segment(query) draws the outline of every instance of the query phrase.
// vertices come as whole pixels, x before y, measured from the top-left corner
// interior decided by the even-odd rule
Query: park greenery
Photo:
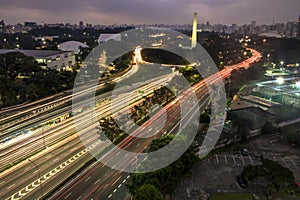
[[[226,91],[228,92],[228,96],[232,99],[236,94],[241,92],[241,89],[245,89],[245,86],[250,83],[249,82],[257,80],[261,80],[265,78],[264,75],[265,72],[261,62],[257,63],[256,63],[252,66],[246,70],[245,69],[241,69],[233,71],[228,84],[226,84]]]
[[[9,53],[0,55],[0,80],[1,84],[0,87],[0,106],[3,107],[9,106],[29,101],[33,101],[43,97],[55,94],[64,90],[72,88],[76,74],[76,72],[64,71],[59,71],[52,69],[44,69],[36,62],[34,58],[26,56],[24,54],[16,52],[17,53]]]
[[[175,97],[174,93],[171,91],[166,87],[162,87],[158,89],[153,91],[153,95],[143,98],[145,99],[140,104],[136,105],[131,108],[131,117],[135,123],[136,123],[139,125],[145,120],[150,118],[149,114],[150,112],[150,108],[156,104],[164,106],[167,103],[174,99]]]
[[[263,54],[262,62],[263,60],[263,65],[267,67],[274,67],[272,63],[277,65],[275,66],[279,68],[283,67],[287,64],[298,63],[300,63],[300,41],[294,38],[264,38],[257,36],[252,36],[252,45],[250,42],[249,47],[254,48],[258,51]],[[282,61],[284,64],[283,66],[281,63]]]
[[[143,185],[137,189],[136,194],[133,199],[136,200],[148,200],[146,199],[153,200],[163,200],[164,198],[163,196],[158,189],[154,186],[150,184],[145,184]]]
[[[180,65],[188,65],[189,63],[187,60],[174,53],[165,50],[159,49],[154,49],[146,48],[142,50],[142,54],[143,60],[144,60],[151,63],[167,64]]]
[[[0,107],[5,107],[32,101],[64,91],[73,88],[77,70],[81,67],[77,65],[73,66],[73,70],[69,71],[64,70],[58,71],[54,69],[47,68],[43,68],[33,57],[29,57],[19,52],[10,52],[12,53],[0,54],[0,79],[1,83],[0,88]],[[127,70],[133,53],[131,51],[112,62],[110,70],[105,73],[106,78],[112,78],[120,75]],[[100,76],[99,71],[99,66],[89,66],[90,77],[88,79],[94,78],[98,80]]]
[[[133,121],[137,124],[140,125],[150,118],[149,114],[151,106],[156,105],[154,104],[164,105],[169,102],[174,98],[174,93],[169,90],[169,89],[165,87],[162,87],[158,89],[153,91],[153,94],[148,96],[144,96],[141,102],[130,109],[130,116]],[[122,138],[128,135],[123,131],[122,132],[122,127],[119,127],[115,120],[111,117],[107,117],[100,120],[99,119],[100,126],[103,131],[107,137],[109,139],[114,142],[119,141],[119,138]],[[122,114],[119,118],[121,124],[126,124],[126,120],[127,118],[123,115]],[[128,131],[131,127],[125,127]],[[141,95],[143,95],[144,91],[141,91]]]
[[[154,171],[146,173],[131,173],[131,182],[127,186],[134,197],[139,196],[141,191],[140,189],[143,185],[148,184],[152,185],[160,191],[163,195],[172,194],[176,188],[177,184],[186,176],[190,174],[190,170],[194,164],[199,158],[195,155],[195,146],[191,145],[187,151],[177,160],[168,166],[164,168]],[[175,140],[175,135],[170,134],[166,136],[153,140],[148,152],[152,152],[160,149],[170,143],[174,138]],[[148,163],[147,160],[141,164],[140,168],[146,168],[152,163]],[[178,139],[184,142],[185,138],[183,137]],[[148,196],[143,199],[152,199],[151,196]],[[189,131],[187,129],[182,131]]]
[[[298,195],[298,197],[300,193],[300,189],[296,186],[295,181],[295,179],[292,172],[288,169],[273,161],[265,159],[262,159],[262,163],[261,165],[253,166],[246,166],[243,170],[241,174],[243,178],[244,178],[249,182],[254,182],[261,178],[265,180],[266,184],[261,186],[267,188],[267,195],[270,196],[274,195],[276,193],[285,194]]]

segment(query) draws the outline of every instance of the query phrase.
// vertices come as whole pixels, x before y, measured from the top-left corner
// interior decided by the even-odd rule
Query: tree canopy
[[[136,190],[136,194],[134,196],[134,200],[163,200],[163,196],[158,189],[154,186],[150,184],[145,184]]]

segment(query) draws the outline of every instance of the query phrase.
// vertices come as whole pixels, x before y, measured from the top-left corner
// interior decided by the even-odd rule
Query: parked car
[[[248,185],[248,181],[240,175],[238,175],[236,179],[237,182],[241,187],[246,188]]]
[[[249,155],[249,151],[247,149],[243,149],[241,152],[243,156],[248,156]]]

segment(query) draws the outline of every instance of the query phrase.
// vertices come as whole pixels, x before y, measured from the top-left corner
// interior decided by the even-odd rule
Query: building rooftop
[[[252,106],[253,107],[248,107],[234,110],[230,110],[229,113],[229,119],[231,115],[232,117],[232,114],[240,114],[242,116],[246,116],[244,117],[251,115],[251,114],[254,115],[263,117],[267,119],[270,119],[275,118],[275,115],[262,109],[261,108]]]
[[[100,43],[104,41],[107,41],[111,39],[117,41],[121,41],[121,34],[100,34],[99,38],[98,39],[98,43]]]
[[[271,32],[267,33],[262,33],[258,35],[264,37],[277,38],[282,38],[282,35],[279,34],[274,32]]]
[[[281,80],[284,82],[280,83],[278,82],[279,78],[276,80],[267,81],[258,83],[255,85],[259,88],[263,88],[264,92],[266,93],[270,92],[278,94],[287,94],[296,95],[298,98],[300,95],[300,81],[298,77],[292,77],[283,79]],[[254,90],[255,92],[255,89]]]
[[[77,41],[68,41],[63,43],[62,42],[59,46],[58,44],[58,49],[59,49],[63,51],[72,51],[76,53],[76,54],[80,52],[80,47],[86,48],[89,46],[81,42]]]

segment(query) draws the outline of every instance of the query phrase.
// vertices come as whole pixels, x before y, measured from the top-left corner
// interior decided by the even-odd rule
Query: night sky
[[[197,10],[199,23],[205,23],[209,21],[214,24],[218,23],[227,24],[237,23],[238,24],[249,24],[252,20],[256,20],[258,24],[271,24],[274,17],[277,22],[297,21],[300,11],[300,0],[0,0],[0,19],[2,19],[8,24],[22,23],[25,21],[31,21],[52,23],[59,22],[66,23],[64,22],[77,23],[82,20],[84,23],[101,24],[150,24],[154,23],[175,24],[186,24],[192,22],[193,12]]]

